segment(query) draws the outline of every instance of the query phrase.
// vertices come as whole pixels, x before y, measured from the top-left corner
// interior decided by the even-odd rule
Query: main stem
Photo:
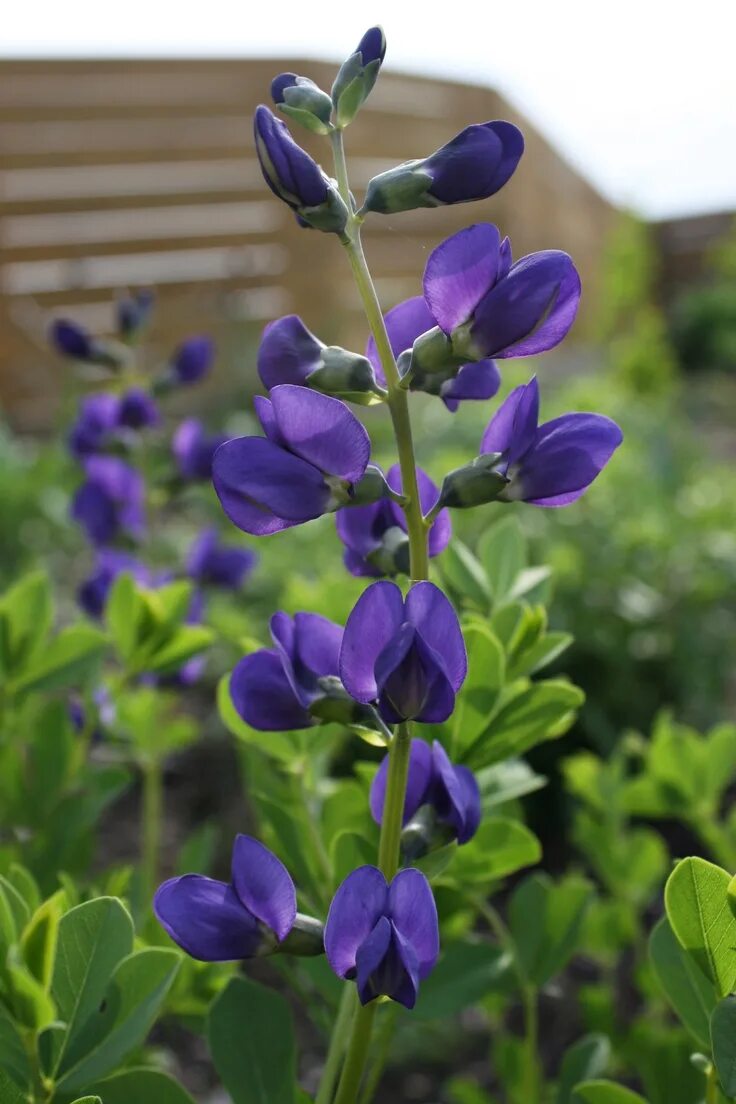
[[[363,251],[360,236],[360,220],[354,215],[347,174],[342,132],[336,129],[332,135],[335,166],[340,192],[351,214],[343,241],[386,380],[389,406],[399,458],[403,494],[407,497],[404,507],[410,551],[410,573],[412,581],[426,580],[428,576],[427,534],[423,519],[419,493],[407,393],[401,388],[399,372],[386,328],[382,311]],[[387,784],[379,846],[379,867],[389,883],[399,868],[401,838],[412,732],[406,722],[398,726],[390,746]],[[353,1020],[346,1056],[334,1104],[356,1104],[370,1045],[376,1006],[373,1002],[357,1007]],[[335,1047],[334,1035],[330,1051]]]
[[[142,801],[141,805],[142,865],[144,900],[144,908],[150,907],[157,885],[158,877],[160,833],[163,806],[163,790],[161,764],[154,758],[145,760],[142,764]]]

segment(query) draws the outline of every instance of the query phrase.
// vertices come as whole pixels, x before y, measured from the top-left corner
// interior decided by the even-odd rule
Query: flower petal
[[[530,449],[536,438],[539,408],[539,391],[536,376],[526,385],[522,385],[512,390],[495,414],[486,429],[482,438],[480,448],[481,454],[498,452],[503,453],[508,464],[515,463]]]
[[[452,527],[449,510],[442,509],[433,523],[428,536],[428,549],[430,558],[440,554],[446,547],[451,537]],[[425,516],[435,505],[439,497],[439,490],[433,481],[420,467],[416,469],[419,498],[422,512]],[[390,488],[399,494],[403,493],[400,465],[396,464],[388,472],[386,477]],[[407,527],[404,512],[398,504],[392,502],[386,504],[391,511],[396,522],[406,533]]]
[[[448,334],[471,318],[476,307],[494,285],[498,273],[500,237],[498,229],[491,223],[479,223],[463,229],[443,242],[431,253],[426,266],[423,281],[424,295],[436,323]]]
[[[290,385],[280,385],[271,391],[271,399],[278,428],[289,449],[321,471],[354,483],[362,477],[370,457],[370,440],[365,429],[348,407],[338,399],[307,389]]]
[[[368,587],[363,593],[349,615],[345,628],[339,662],[340,678],[348,692],[355,700],[366,703],[377,698],[378,690],[375,675],[375,661],[404,621],[404,604],[401,592],[396,584],[388,581],[379,581]]]
[[[486,359],[477,362],[464,365],[460,368],[455,378],[449,381],[442,389],[441,396],[447,407],[454,412],[460,400],[486,400],[493,397],[499,389],[501,382],[500,373],[494,361]]]
[[[468,202],[489,197],[499,191],[512,175],[518,164],[524,149],[523,134],[512,124],[501,120],[468,126],[446,145],[429,157],[423,165],[433,178],[429,193],[444,204]]]
[[[236,893],[245,907],[259,920],[273,931],[279,941],[283,940],[292,928],[297,911],[296,892],[293,880],[281,860],[259,841],[249,836],[240,834],[235,839],[232,856],[232,880]]]
[[[420,980],[424,979],[431,971],[439,956],[439,931],[436,905],[428,880],[419,870],[409,868],[401,871],[394,877],[389,890],[389,908],[392,921],[400,935],[410,943],[417,956]]]
[[[422,334],[435,327],[436,322],[423,296],[416,296],[399,304],[386,313],[385,322],[393,354],[397,359],[404,352],[411,349],[417,338]],[[365,355],[372,364],[377,377],[382,386],[386,385],[385,377],[373,336],[367,342]]]
[[[295,694],[286,674],[278,651],[262,649],[243,658],[235,667],[230,677],[229,690],[234,707],[241,718],[258,731],[286,731],[311,727],[312,719]]]
[[[367,865],[358,868],[348,875],[336,892],[330,907],[325,927],[324,940],[327,959],[334,972],[340,977],[354,976],[358,949],[371,933],[386,909],[388,900],[388,886],[382,873],[375,867]]]
[[[293,523],[311,520],[325,513],[331,494],[320,472],[311,464],[265,438],[245,437],[227,441],[217,449],[213,462],[213,483],[225,512],[240,529],[260,535],[286,526],[272,524],[272,516]],[[261,523],[253,507],[259,508],[263,519]]]
[[[406,598],[406,617],[417,629],[423,640],[441,659],[448,678],[454,690],[458,691],[467,674],[467,656],[458,618],[453,606],[443,592],[434,584],[425,581],[413,584]]]
[[[463,831],[458,836],[458,843],[463,844],[467,842],[476,834],[482,818],[481,798],[479,786],[473,770],[461,765],[453,767],[462,791],[465,808],[465,817]]]
[[[282,657],[284,672],[292,687],[293,692],[306,709],[318,692],[318,679],[325,676],[337,675],[339,654],[343,633],[342,627],[317,614],[307,613],[297,613],[293,620],[285,613],[279,611],[271,619],[270,625],[272,637]]]
[[[439,817],[453,827],[459,842],[465,830],[466,811],[465,804],[466,790],[444,748],[438,741],[434,741],[432,749],[435,785],[433,793],[434,803]]]
[[[553,420],[540,427],[534,446],[524,460],[518,477],[519,491],[513,486],[517,480],[512,481],[511,495],[542,505],[562,505],[573,500],[566,497],[573,493],[577,497],[590,485],[610,459],[624,437],[617,423],[602,415],[582,413],[571,413]],[[565,496],[565,502],[550,502],[550,500]]]
[[[415,738],[411,742],[407,784],[403,815],[404,825],[413,816],[423,803],[432,774],[432,754],[430,746],[423,740]],[[384,807],[390,755],[388,753],[382,761],[370,789],[370,809],[374,820],[380,825]]]
[[[356,957],[356,980],[359,998],[363,1006],[383,994],[410,1009],[415,1006],[418,989],[418,963],[413,948],[397,931],[392,923],[385,916],[380,919],[371,933],[359,948]]]
[[[155,896],[153,906],[158,920],[173,940],[191,957],[205,962],[234,961],[250,958],[257,953],[262,937],[256,918],[243,906],[232,886],[197,874],[188,874],[168,881],[161,885]]]
[[[486,355],[503,358],[526,356],[549,350],[561,342],[571,328],[577,312],[581,293],[580,277],[571,258],[563,251],[549,250],[529,255],[518,261],[477,306],[472,329],[472,340]]]
[[[336,511],[336,524],[338,535],[345,546],[363,558],[379,547],[381,535],[395,522],[389,503],[377,502],[362,506],[347,507]]]
[[[263,332],[258,352],[257,365],[259,375],[265,387],[269,390],[280,384],[304,385],[307,377],[319,364],[323,345],[307,328],[298,315],[289,315],[268,324]]]

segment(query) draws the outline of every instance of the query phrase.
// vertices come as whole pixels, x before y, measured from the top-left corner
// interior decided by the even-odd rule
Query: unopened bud
[[[508,477],[496,469],[502,454],[498,453],[488,453],[478,457],[469,464],[457,469],[445,476],[442,486],[438,505],[453,508],[468,508],[492,502],[498,499],[509,482]]]
[[[386,42],[382,27],[373,27],[364,34],[356,50],[341,66],[332,88],[332,99],[335,109],[337,126],[343,128],[351,122],[370,93],[377,79],[386,52]]]
[[[271,86],[272,95],[274,102],[282,113],[312,132],[324,135],[329,133],[332,128],[330,120],[333,105],[331,97],[309,79],[292,73],[284,73],[275,78]]]
[[[326,394],[363,405],[374,405],[383,401],[386,395],[385,391],[377,382],[373,367],[367,358],[337,346],[325,346],[320,351],[320,365],[305,378],[307,386]]]

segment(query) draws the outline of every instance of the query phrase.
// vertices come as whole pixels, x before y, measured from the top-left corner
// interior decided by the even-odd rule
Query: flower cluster
[[[474,223],[435,247],[427,261],[420,292],[382,315],[360,245],[361,227],[367,216],[488,199],[511,179],[524,151],[523,137],[513,124],[495,119],[468,127],[435,152],[399,165],[370,180],[362,206],[355,201],[348,182],[341,135],[372,91],[387,49],[382,30],[372,27],[340,69],[329,94],[294,72],[281,74],[272,83],[273,102],[286,119],[332,140],[336,178],[327,175],[265,104],[255,111],[255,147],[267,185],[294,213],[300,226],[335,234],[348,255],[371,327],[362,355],[322,342],[296,314],[269,322],[263,333],[256,367],[268,396],[254,399],[263,434],[227,441],[213,453],[212,480],[225,514],[242,531],[264,537],[334,512],[348,572],[371,579],[342,627],[314,612],[275,613],[270,622],[273,647],[254,650],[239,661],[228,682],[232,705],[244,722],[261,731],[313,730],[329,722],[374,733],[389,746],[370,787],[370,812],[381,828],[380,862],[353,870],[337,889],[324,924],[323,941],[329,965],[340,978],[355,981],[363,1005],[385,995],[411,1008],[439,953],[439,921],[431,887],[421,871],[401,864],[438,846],[468,844],[480,827],[482,803],[478,780],[466,765],[451,761],[441,741],[411,737],[414,725],[440,725],[451,716],[468,671],[463,628],[450,600],[428,577],[429,559],[441,555],[451,538],[449,509],[520,500],[547,508],[572,504],[601,472],[622,440],[619,428],[603,415],[571,413],[540,425],[538,380],[514,389],[490,417],[477,457],[443,478],[440,488],[414,461],[409,405],[410,391],[437,396],[451,412],[463,401],[488,402],[502,387],[497,361],[542,353],[559,345],[573,325],[582,291],[577,270],[567,253],[549,249],[513,261],[510,241],[490,222]],[[193,875],[167,882],[156,895],[156,914],[174,939],[195,957],[236,959],[281,949],[297,915],[295,887],[279,860],[254,841],[238,837],[229,885]],[[385,474],[371,461],[370,436],[348,404],[389,406],[401,461]],[[181,428],[177,449],[181,471],[206,471],[211,447],[194,421]],[[210,557],[210,578],[236,570],[226,557]],[[406,588],[383,576],[407,577]]]

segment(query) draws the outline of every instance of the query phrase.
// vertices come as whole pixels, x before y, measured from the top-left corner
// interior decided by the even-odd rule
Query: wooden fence
[[[289,211],[265,190],[254,153],[250,121],[255,104],[266,100],[272,75],[293,68],[330,87],[332,67],[293,60],[0,61],[0,397],[16,425],[33,430],[48,426],[64,368],[46,348],[45,334],[53,316],[71,315],[100,333],[111,330],[114,291],[129,286],[155,286],[159,301],[151,355],[162,358],[173,341],[188,333],[211,331],[221,347],[217,383],[231,388],[254,372],[244,355],[248,335],[267,320],[296,309],[324,340],[362,346],[364,334],[344,259],[333,237],[298,229]],[[511,108],[489,89],[386,73],[347,136],[354,188],[359,194],[371,176],[398,161],[428,154],[472,121],[506,117],[524,127],[528,150],[511,185],[486,203],[386,217],[374,216],[366,227],[366,247],[385,305],[416,293],[427,252],[446,235],[475,219],[492,219],[511,236],[515,254],[557,246],[572,253],[583,275],[587,316],[594,310],[601,248],[614,216],[613,209]],[[319,141],[301,133],[298,138],[319,158],[327,152]]]

